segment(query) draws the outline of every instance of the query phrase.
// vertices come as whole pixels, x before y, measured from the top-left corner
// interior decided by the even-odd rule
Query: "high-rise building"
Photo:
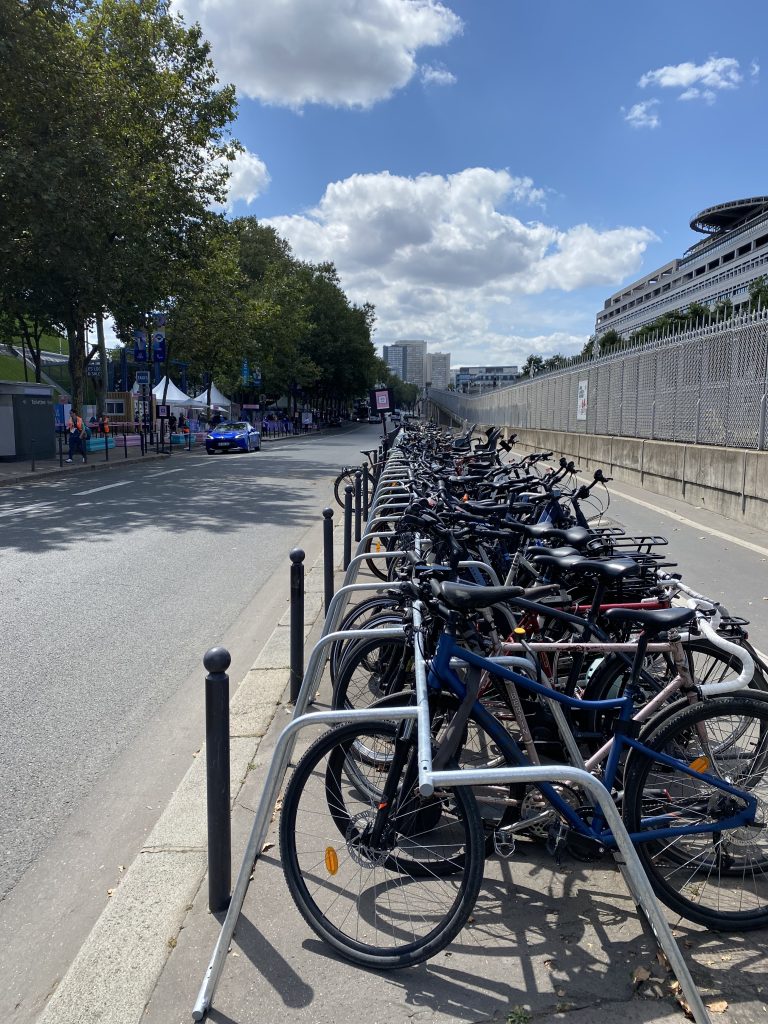
[[[450,353],[427,353],[426,360],[426,374],[425,383],[429,383],[432,387],[445,390],[449,387],[450,381]]]
[[[426,380],[425,375],[426,341],[420,340],[398,340],[395,344],[383,346],[383,357],[389,369],[400,377],[405,382],[414,384],[422,388]]]

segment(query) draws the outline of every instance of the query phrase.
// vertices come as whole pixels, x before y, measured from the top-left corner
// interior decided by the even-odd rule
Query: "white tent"
[[[209,402],[207,389],[194,399],[195,406],[202,408],[209,407],[219,409],[225,409],[229,411],[231,407],[231,400],[222,394],[214,384],[211,384],[210,391],[210,400]]]
[[[165,397],[165,404],[179,406],[187,406],[193,404],[193,400],[176,386],[170,379],[168,380],[167,391],[165,391],[166,378],[164,377],[151,391],[157,402],[162,402]]]

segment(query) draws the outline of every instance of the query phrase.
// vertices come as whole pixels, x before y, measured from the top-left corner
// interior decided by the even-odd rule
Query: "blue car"
[[[227,421],[219,424],[207,433],[205,443],[208,454],[213,454],[217,452],[238,451],[246,452],[257,451],[261,450],[261,436],[259,431],[248,423],[243,421]]]

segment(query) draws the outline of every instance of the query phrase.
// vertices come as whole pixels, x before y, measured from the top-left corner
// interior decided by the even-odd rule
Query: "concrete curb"
[[[39,1024],[126,1024],[140,1021],[207,872],[205,747],[202,748],[117,889],[38,1019]],[[235,805],[261,744],[287,689],[290,664],[288,612],[281,619],[238,688],[230,704],[231,728],[231,806]],[[322,615],[323,562],[322,555],[306,574],[305,640]]]
[[[108,461],[90,462],[66,469],[61,467],[39,470],[12,477],[0,476],[0,487],[21,485],[34,483],[44,479],[61,478],[68,474],[81,473],[88,471],[96,471],[108,469],[116,469],[141,465],[148,460],[166,459],[170,457],[167,453],[156,453],[152,452],[140,457],[116,459]]]

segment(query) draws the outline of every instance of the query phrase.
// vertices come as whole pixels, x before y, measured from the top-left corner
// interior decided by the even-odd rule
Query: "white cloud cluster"
[[[246,149],[237,154],[236,159],[229,164],[230,176],[228,184],[228,206],[230,210],[236,201],[242,200],[249,204],[265,191],[270,181],[270,175],[264,162],[256,155]]]
[[[738,59],[729,57],[711,57],[704,64],[698,65],[688,62],[672,66],[667,66],[647,72],[640,78],[638,85],[642,88],[654,86],[681,90],[678,99],[687,100],[701,99],[710,104],[715,102],[717,91],[735,89],[742,83],[743,79]]]
[[[438,0],[294,0],[254,3],[250,0],[175,0],[175,7],[190,21],[199,21],[210,43],[220,78],[234,82],[241,93],[269,104],[299,108],[310,103],[366,108],[406,85],[418,71],[416,55],[420,48],[442,46],[463,29],[460,17]],[[442,69],[421,70],[425,80],[445,84],[454,77]]]
[[[659,101],[655,99],[651,99],[633,105],[626,113],[624,119],[634,127],[641,128],[646,127],[652,129],[658,127],[660,120],[656,111]]]
[[[454,74],[442,67],[427,65],[423,65],[420,69],[421,81],[428,85],[448,85],[455,84],[457,80]]]
[[[525,222],[508,212],[511,205],[541,204],[545,193],[528,178],[513,176],[508,172],[476,167],[449,176],[425,175],[409,179],[387,173],[356,175],[328,186],[317,207],[301,215],[273,218],[270,222],[290,243],[297,257],[314,262],[334,260],[346,290],[356,302],[370,300],[376,305],[381,337],[437,337],[445,341],[470,339],[484,346],[494,337],[508,345],[514,317],[520,317],[529,297],[546,291],[569,292],[591,285],[612,284],[637,271],[644,251],[655,236],[646,228],[624,227],[601,231],[583,224],[564,231],[537,221]]]

